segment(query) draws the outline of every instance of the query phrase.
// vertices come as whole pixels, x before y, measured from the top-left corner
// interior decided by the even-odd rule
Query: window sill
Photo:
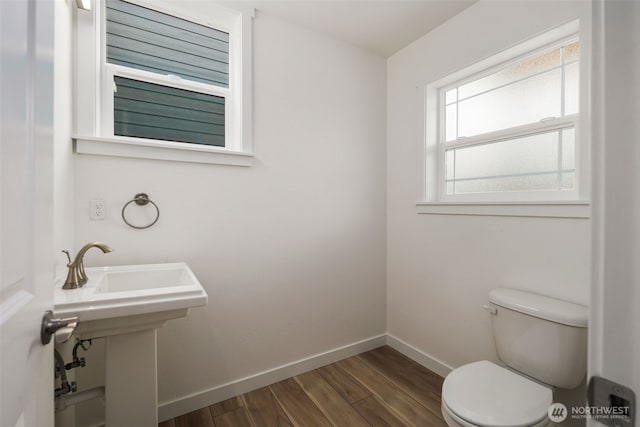
[[[145,140],[133,138],[117,137],[106,138],[102,137],[75,136],[75,153],[80,154],[86,154],[122,157],[184,162],[214,164],[247,167],[253,165],[253,153],[226,150],[215,147],[156,140]]]
[[[521,217],[575,218],[576,219],[586,219],[590,218],[590,203],[587,201],[578,201],[574,202],[487,202],[477,203],[459,202],[455,203],[417,202],[416,205],[417,213],[422,214],[451,215],[496,216]]]

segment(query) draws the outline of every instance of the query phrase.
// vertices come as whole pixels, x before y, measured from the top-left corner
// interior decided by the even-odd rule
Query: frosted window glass
[[[454,192],[454,182],[447,182],[447,194],[453,194]]]
[[[561,65],[561,55],[560,48],[556,50],[534,58],[526,60],[510,66],[502,70],[482,78],[460,86],[459,88],[459,98],[462,99],[493,89],[542,72]]]
[[[455,181],[455,194],[483,193],[490,192],[525,191],[538,190],[553,190],[557,188],[557,174],[552,173],[541,175],[537,175],[493,178],[464,181]]]
[[[456,88],[446,92],[445,97],[445,104],[449,104],[457,101],[457,88]]]
[[[575,169],[575,129],[565,129],[562,134],[562,169],[565,170]]]
[[[490,192],[571,189],[575,184],[575,129],[565,129],[481,145],[451,149],[446,151],[446,176],[447,194],[456,194]],[[561,163],[558,155],[562,155]],[[559,137],[562,132],[562,141]]]
[[[446,152],[446,179],[449,180],[453,180],[454,178],[454,164],[455,166],[454,160],[455,162],[454,156],[455,150],[450,150]]]
[[[563,47],[523,60],[490,74],[448,89],[444,92],[445,141],[451,141],[464,137],[469,137],[538,122],[544,119],[575,114],[579,113],[579,43],[575,42]]]
[[[458,103],[458,137],[463,136],[468,137],[497,130],[540,121],[543,118],[560,116],[561,108],[560,96],[561,90],[561,69],[556,69],[527,79],[465,100]]]
[[[564,190],[568,190],[575,189],[575,172],[567,172],[569,173],[564,173],[562,176],[562,189]]]
[[[579,42],[575,42],[570,44],[565,47],[565,63],[573,61],[577,61],[579,58]]]
[[[575,159],[575,129],[565,129],[562,134],[562,174],[561,189],[575,189],[575,170],[576,166]]]
[[[575,62],[566,66],[565,71],[565,115],[576,114],[579,112],[579,63]]]
[[[533,173],[545,171],[555,171],[557,167],[557,153],[558,133],[554,132],[494,143],[457,149],[455,159],[456,179],[462,179],[501,175],[507,175],[523,173]]]
[[[445,140],[448,141],[457,140],[457,104],[453,104],[445,108]]]

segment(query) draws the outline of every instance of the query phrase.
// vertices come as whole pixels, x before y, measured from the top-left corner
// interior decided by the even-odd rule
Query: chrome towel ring
[[[139,193],[134,196],[134,198],[125,204],[122,209],[122,218],[125,223],[129,226],[135,229],[145,229],[149,228],[155,224],[158,220],[160,215],[160,211],[158,206],[150,199],[146,193]],[[156,216],[154,220],[149,224],[145,226],[137,226],[132,224],[127,220],[125,216],[125,212],[127,208],[130,204],[134,203],[139,206],[145,206],[150,203],[155,207],[156,211]]]

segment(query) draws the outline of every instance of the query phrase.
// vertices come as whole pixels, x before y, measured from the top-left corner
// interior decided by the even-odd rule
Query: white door
[[[53,344],[43,346],[40,340],[40,327],[44,311],[52,309],[53,297],[52,203],[53,191],[52,179],[53,119],[53,2],[49,0],[0,0],[0,426],[53,427]]]
[[[592,94],[593,116],[593,171],[594,175],[593,208],[593,266],[589,350],[589,376],[603,377],[635,391],[636,413],[640,405],[638,398],[640,394],[640,1],[593,1],[593,17],[594,45]],[[640,417],[635,413],[636,425],[640,425]],[[597,426],[598,422],[591,420],[590,425]]]

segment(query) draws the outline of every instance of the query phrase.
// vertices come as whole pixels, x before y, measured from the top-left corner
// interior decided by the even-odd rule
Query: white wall
[[[249,168],[76,155],[76,248],[89,241],[103,240],[116,250],[108,256],[91,250],[85,258],[86,266],[187,261],[209,294],[209,306],[193,310],[187,318],[174,321],[158,332],[159,400],[161,404],[309,356],[384,333],[386,297],[385,285],[386,229],[385,203],[386,67],[385,60],[348,45],[260,13],[254,21],[254,133],[255,165]],[[160,220],[153,228],[139,232],[124,225],[120,217],[121,207],[138,192],[147,192],[162,210]],[[104,198],[107,202],[107,220],[89,221],[89,199]]]
[[[596,109],[594,124],[594,163],[595,179],[593,229],[593,278],[590,341],[590,375],[603,377],[635,390],[636,408],[640,403],[640,335],[637,326],[640,322],[640,270],[638,260],[640,256],[640,193],[639,152],[640,124],[637,119],[640,112],[640,54],[637,48],[640,38],[640,3],[624,1],[597,2],[594,8],[595,63],[594,68],[594,105]],[[640,421],[636,409],[635,422]],[[589,425],[600,425],[591,420]]]
[[[60,250],[67,249],[73,252],[74,238],[74,161],[72,147],[72,81],[73,77],[72,58],[72,28],[73,0],[55,0],[54,75],[54,213],[53,225],[55,270],[57,279],[66,277],[66,270],[67,258]]]
[[[419,198],[420,161],[423,139],[423,103],[421,85],[434,81],[551,28],[580,17],[582,28],[589,27],[589,2],[512,2],[480,1],[388,59],[387,95],[388,99],[387,200],[388,263],[387,278],[388,296],[387,321],[388,333],[450,367],[455,367],[479,359],[496,359],[491,335],[489,315],[481,308],[493,287],[513,287],[587,304],[589,292],[589,255],[590,237],[588,220],[475,216],[418,215],[414,204]]]

